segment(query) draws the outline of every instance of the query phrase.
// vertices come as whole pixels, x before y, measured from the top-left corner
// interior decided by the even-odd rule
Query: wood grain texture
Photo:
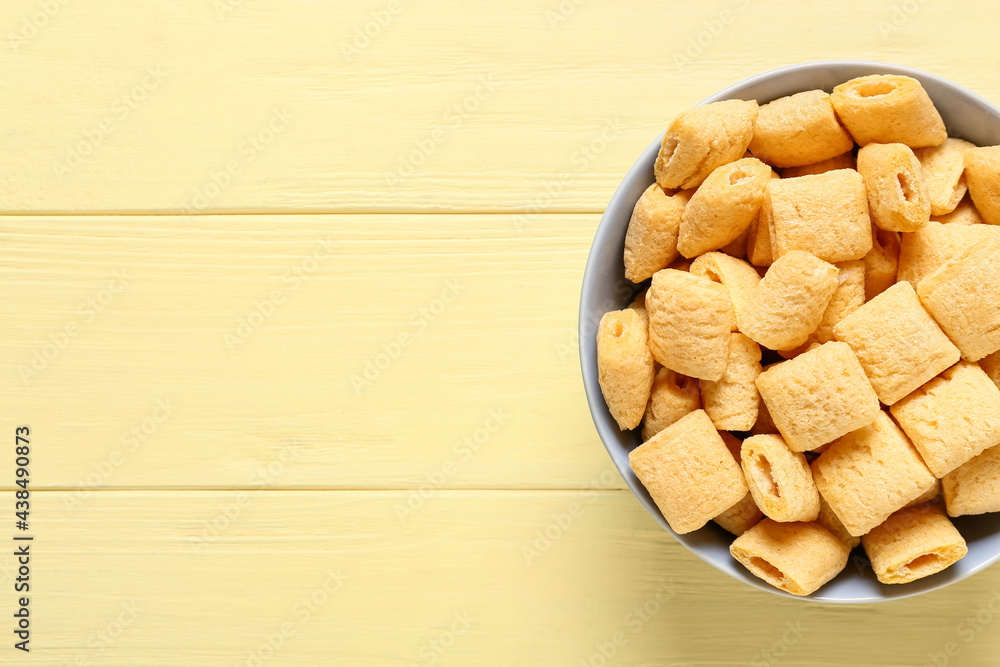
[[[627,491],[442,492],[402,523],[394,510],[406,497],[402,492],[266,492],[240,501],[234,492],[97,491],[70,516],[62,510],[58,492],[37,493],[37,587],[33,600],[39,642],[27,665],[91,664],[111,667],[253,665],[252,653],[268,665],[437,665],[585,664],[618,641],[612,665],[710,665],[771,664],[763,652],[777,649],[781,663],[806,667],[919,665],[949,642],[960,643],[959,665],[986,665],[995,655],[995,626],[985,622],[976,634],[970,622],[1000,591],[998,568],[925,598],[858,607],[832,607],[775,597],[734,582],[689,554],[656,524]],[[555,516],[566,514],[575,503],[581,508],[565,528],[554,530]],[[554,538],[535,557],[523,555],[546,531]],[[206,524],[219,526],[212,539],[202,544]]]
[[[5,334],[0,337],[2,428],[28,423],[37,437],[37,483],[46,487],[251,486],[261,468],[287,458],[276,487],[412,488],[444,478],[447,487],[576,488],[611,465],[593,429],[583,394],[574,329],[582,271],[597,216],[547,216],[516,234],[505,216],[256,216],[200,216],[195,224],[171,216],[66,218],[42,216],[0,218],[4,261],[0,266],[0,316]],[[11,460],[0,458],[0,480],[9,485]]]
[[[647,515],[614,472],[591,424],[581,386],[575,334],[580,278],[599,215],[627,169],[676,113],[734,82],[774,67],[827,58],[882,60],[927,69],[998,102],[996,4],[754,0],[607,3],[368,0],[353,2],[230,0],[6,0],[0,11],[0,434],[26,422],[33,429],[33,642],[30,657],[0,644],[0,665],[141,667],[159,665],[627,665],[646,667],[761,665],[919,667],[926,664],[993,667],[997,662],[1000,567],[930,595],[873,606],[831,607],[770,596],[733,581],[687,552]],[[13,613],[12,555],[0,561],[0,616]],[[0,455],[0,508],[11,508],[12,460]],[[367,44],[357,36],[379,18],[384,24]]]
[[[302,211],[499,211],[517,213],[600,211],[639,152],[659,134],[674,115],[727,85],[771,68],[827,57],[880,60],[929,69],[1000,102],[1000,84],[993,75],[993,32],[1000,6],[983,0],[962,4],[913,2],[916,11],[903,13],[897,0],[868,2],[764,0],[664,3],[650,0],[628,3],[451,0],[429,3],[401,0],[394,15],[385,0],[339,3],[293,0],[274,4],[255,0],[177,0],[143,3],[109,0],[96,4],[51,0],[60,9],[34,31],[24,23],[41,10],[39,0],[9,0],[0,6],[0,32],[8,41],[1,51],[0,128],[5,157],[0,163],[0,209],[25,212]],[[352,44],[366,28],[376,34],[361,50]],[[388,25],[377,29],[372,12]]]

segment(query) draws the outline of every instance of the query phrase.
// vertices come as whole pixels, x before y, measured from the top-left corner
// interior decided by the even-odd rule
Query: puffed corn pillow
[[[758,116],[749,150],[756,157],[776,167],[793,167],[809,165],[836,157],[852,149],[854,144],[853,139],[840,124],[834,111],[830,95],[822,90],[812,90],[777,99],[760,107]]]
[[[735,311],[742,311],[749,299],[752,291],[759,283],[761,279],[755,268],[751,266],[741,259],[735,258],[720,252],[709,252],[698,257],[692,262],[689,270],[692,275],[703,277],[723,285],[728,289],[733,313],[733,330],[736,330]]]
[[[856,169],[856,163],[852,150],[849,150],[843,154],[823,161],[808,165],[783,169],[781,173],[781,178],[792,178],[802,176],[820,174],[840,169]]]
[[[957,224],[946,224],[932,220],[926,226],[915,232],[903,235],[900,247],[897,278],[901,281],[907,281],[916,287],[923,278],[934,272],[950,259],[968,249],[994,237],[1000,237],[1000,226],[980,224],[969,225]]]
[[[669,196],[655,182],[641,196],[634,208],[626,234],[624,255],[625,277],[632,282],[639,283],[649,278],[657,271],[667,267],[678,256],[677,243],[682,215],[692,193],[684,191]]]
[[[954,211],[967,192],[967,183],[964,175],[965,165],[965,151],[976,146],[966,141],[955,138],[948,138],[939,146],[927,148],[918,148],[914,152],[920,163],[930,202],[931,215],[936,216],[948,214]]]
[[[872,423],[844,436],[836,441],[811,464],[814,480],[820,494],[830,506],[849,534],[857,538],[883,522],[892,514],[934,487],[935,478],[924,464],[914,447],[886,413],[880,411]]]
[[[728,290],[723,286],[708,279],[672,269],[665,269],[654,274],[646,299],[646,306],[649,313],[649,344],[653,357],[663,366],[687,376],[714,381],[721,378],[726,368],[732,325],[731,304]]]
[[[748,431],[756,421],[760,396],[754,382],[761,371],[761,350],[757,343],[741,333],[732,333],[730,339],[730,346],[727,366],[721,379],[717,381],[700,380],[699,384],[704,409],[719,430]]]
[[[764,516],[756,504],[752,496],[749,492],[733,506],[713,519],[714,522],[728,532],[736,536],[740,536],[750,528],[758,523]]]
[[[813,521],[817,519],[820,508],[819,497],[808,463],[803,454],[791,451],[779,435],[757,435],[746,439],[742,445],[741,456],[742,468],[755,503],[765,515],[776,521]]]
[[[600,322],[597,337],[597,359],[599,383],[606,402],[612,415],[622,430],[629,430],[639,425],[646,408],[654,376],[653,358],[649,350],[646,325],[639,313],[629,308],[605,313]]]
[[[852,536],[823,497],[820,494],[820,510],[817,522],[838,538],[851,549],[859,545],[861,540],[860,537]]]
[[[969,193],[984,221],[990,224],[1000,224],[1000,146],[980,147],[968,149],[965,153],[965,172]]]
[[[708,416],[703,410],[697,410],[680,419],[631,452],[629,456],[630,466],[645,487],[672,529],[679,534],[688,533],[701,527],[742,499],[749,490],[741,470]]]
[[[748,492],[743,498],[730,508],[713,519],[713,521],[725,530],[737,536],[741,535],[747,530],[761,520],[764,516],[754,501],[752,494]],[[726,431],[719,431],[720,435],[734,459],[739,464],[741,455],[742,441]]]
[[[901,143],[885,144],[872,143],[860,149],[857,160],[859,173],[863,177],[868,198],[871,219],[879,228],[891,231],[910,232],[918,230],[929,221],[931,209],[927,186],[923,178],[921,164],[909,147]]]
[[[995,236],[989,240],[966,249],[950,259],[935,272],[923,278],[917,286],[917,292],[923,304],[962,353],[963,359],[976,361],[1000,349],[1000,248],[1000,237]]]
[[[941,223],[965,225],[981,224],[984,222],[969,195],[967,194],[959,203],[955,210],[948,214],[937,216],[932,215],[932,219]]]
[[[873,248],[865,256],[863,260],[865,267],[865,290],[866,300],[870,300],[887,289],[896,282],[900,252],[900,239],[898,233],[881,229],[872,224]]]
[[[643,420],[642,437],[643,441],[649,440],[652,436],[674,423],[687,414],[701,407],[701,399],[697,380],[679,374],[666,368],[661,367],[656,371],[648,404]]]
[[[697,187],[718,167],[737,160],[743,156],[752,138],[759,107],[755,101],[727,100],[697,107],[683,112],[676,117],[665,132],[654,168],[656,180],[663,189],[687,189]]]
[[[890,410],[904,431],[919,451],[926,464],[937,477],[942,477],[987,449],[1000,444],[1000,390],[977,364],[962,361],[892,406]]]
[[[821,322],[827,307],[839,284],[837,267],[805,252],[792,251],[776,260],[768,269],[766,275],[752,291],[745,307],[735,313],[737,328],[758,343],[770,349],[783,350],[792,349],[804,343]]]
[[[912,148],[935,146],[945,141],[948,135],[942,119],[920,82],[910,77],[895,75],[870,75],[853,79],[835,87],[832,94],[832,102],[837,114],[857,143],[862,146],[872,143],[902,143]]]
[[[817,523],[782,523],[765,518],[731,543],[730,553],[754,575],[775,587],[797,596],[809,595],[838,575],[847,564],[850,549],[834,535]]]
[[[892,405],[959,361],[961,354],[923,307],[910,283],[901,281],[862,306],[833,327],[835,339],[848,343],[854,351],[881,402],[887,405]]]
[[[777,258],[794,250],[806,251],[828,262],[836,262],[861,259],[873,248],[868,200],[863,179],[856,170],[842,169],[819,174],[771,181],[769,186],[771,217],[770,239],[773,257]]]
[[[995,446],[983,452],[945,476],[942,480],[943,491],[948,514],[954,517],[966,515],[975,515],[992,512],[1000,512],[1000,446]]]
[[[882,584],[905,584],[932,575],[949,567],[967,554],[968,550],[965,540],[940,508],[930,502],[898,511],[884,523],[862,538],[862,543],[878,579]]]
[[[813,450],[851,432],[872,423],[880,412],[878,399],[855,354],[846,343],[829,342],[805,352],[794,359],[779,363],[763,371],[756,381],[759,391],[778,430],[792,450],[801,452]]]
[[[721,248],[737,239],[748,227],[760,209],[771,174],[771,168],[755,158],[745,158],[716,168],[695,192],[684,210],[680,227],[677,247],[680,254],[688,258],[693,258],[703,253]]]
[[[834,326],[855,311],[865,303],[865,266],[863,260],[855,260],[836,264],[838,271],[838,285],[826,309],[818,326],[810,337],[809,342],[825,343],[834,340]]]

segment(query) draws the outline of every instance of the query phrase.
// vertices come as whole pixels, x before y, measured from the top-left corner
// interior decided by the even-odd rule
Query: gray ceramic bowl
[[[624,279],[623,253],[624,239],[632,210],[641,193],[653,182],[653,167],[663,135],[643,152],[613,196],[597,230],[584,274],[579,317],[580,354],[585,388],[592,416],[602,441],[628,486],[651,515],[683,545],[714,567],[747,584],[776,594],[792,597],[754,577],[730,556],[728,549],[733,537],[713,523],[687,535],[675,535],[628,464],[628,453],[641,443],[638,431],[621,432],[605,405],[598,382],[595,333],[602,314],[625,307],[640,287]],[[1000,144],[1000,109],[966,89],[934,75],[896,65],[855,61],[826,61],[791,66],[755,76],[722,91],[705,100],[703,104],[729,99],[757,100],[760,104],[804,90],[821,88],[829,92],[836,85],[859,76],[882,73],[906,75],[920,80],[939,110],[951,135],[982,146]],[[946,571],[910,584],[887,586],[878,583],[861,549],[855,550],[845,571],[809,598],[832,603],[862,603],[902,598],[934,590],[971,576],[1000,558],[1000,514],[958,518],[955,523],[969,544],[969,555]]]

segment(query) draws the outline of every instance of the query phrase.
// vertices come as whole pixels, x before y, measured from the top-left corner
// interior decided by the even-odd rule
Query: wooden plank
[[[65,0],[7,0],[0,7],[1,108],[0,210],[14,212],[484,211],[518,213],[601,211],[627,169],[676,113],[740,79],[776,67],[830,56],[880,60],[927,68],[1000,102],[1000,83],[993,74],[993,32],[1000,6],[985,0],[964,3],[960,12],[945,3],[916,3],[904,12],[898,0],[859,3],[732,0],[669,4],[648,0],[622,5],[604,3],[460,0],[425,3],[396,0],[332,3],[297,0],[275,3],[246,0],[76,3]],[[379,34],[365,44],[364,30]]]
[[[406,498],[401,492],[262,492],[241,503],[234,492],[99,491],[69,515],[62,509],[59,491],[36,493],[31,601],[33,634],[29,664],[51,666],[82,664],[121,667],[168,665],[422,665],[601,664],[601,651],[616,653],[606,664],[647,665],[773,664],[764,652],[775,650],[783,663],[811,667],[838,665],[920,665],[951,641],[960,647],[959,665],[987,665],[995,657],[996,634],[991,623],[969,624],[1000,589],[1000,568],[993,567],[973,580],[916,599],[856,607],[832,607],[776,597],[744,586],[696,559],[660,529],[628,493],[443,491],[402,524],[393,509]],[[547,531],[553,538],[530,562],[521,550]],[[196,549],[207,522],[220,526],[213,540]],[[554,516],[567,515],[575,503],[579,508],[560,529]],[[10,619],[10,594],[0,597],[0,610]],[[6,590],[11,576],[9,556],[0,582]]]
[[[399,488],[431,487],[578,488],[610,465],[592,424],[582,390],[575,335],[580,279],[597,216],[547,216],[514,233],[506,216],[252,215],[200,217],[196,225],[171,216],[2,217],[3,261],[0,265],[0,361],[2,365],[0,433],[28,423],[35,435],[35,483],[49,487],[255,487],[264,469],[282,470],[267,482],[270,487]],[[9,485],[11,460],[1,457],[0,483]]]

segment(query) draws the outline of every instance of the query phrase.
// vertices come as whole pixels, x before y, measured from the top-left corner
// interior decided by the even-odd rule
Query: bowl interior
[[[757,588],[788,597],[793,597],[755,578],[730,556],[728,549],[733,537],[713,523],[688,535],[675,535],[628,464],[628,453],[642,442],[638,430],[622,433],[606,407],[597,379],[596,330],[603,313],[625,307],[642,285],[635,285],[624,278],[623,252],[624,240],[632,210],[641,193],[653,182],[653,167],[663,135],[644,151],[616,191],[598,227],[585,270],[580,304],[579,327],[580,352],[585,390],[593,419],[604,445],[631,490],[655,519],[687,548],[718,569]],[[919,79],[943,117],[950,136],[959,137],[981,146],[1000,144],[1000,110],[968,90],[934,75],[897,65],[855,61],[813,62],[775,70],[748,79],[704,100],[701,105],[727,99],[755,100],[760,104],[801,91],[820,88],[830,92],[834,86],[853,78],[870,74],[900,74]],[[808,598],[824,602],[857,603],[897,599],[933,590],[967,577],[1000,559],[1000,514],[956,518],[955,523],[968,543],[968,555],[946,571],[906,585],[883,586],[876,579],[860,546],[852,553],[851,562],[839,576]]]

